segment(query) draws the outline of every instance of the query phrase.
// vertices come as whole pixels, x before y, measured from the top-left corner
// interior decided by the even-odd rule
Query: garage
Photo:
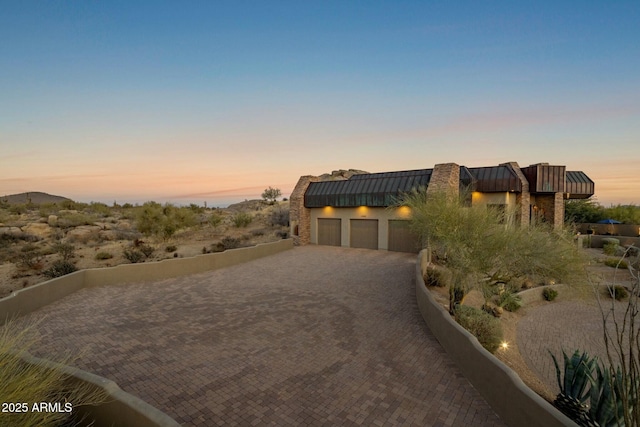
[[[355,248],[378,249],[378,220],[374,219],[350,219],[350,246]]]
[[[388,220],[388,250],[391,251],[404,252],[417,253],[419,249],[419,241],[416,235],[412,233],[409,226],[410,222],[406,220]]]
[[[341,246],[341,219],[329,218],[318,218],[318,244],[321,245],[337,246]]]

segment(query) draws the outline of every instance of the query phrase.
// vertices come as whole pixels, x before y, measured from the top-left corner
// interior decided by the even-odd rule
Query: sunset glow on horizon
[[[439,4],[420,2],[245,2],[106,2],[23,1],[4,4],[0,22],[0,128],[0,196],[38,190],[84,202],[139,203],[149,201],[222,206],[242,200],[259,198],[265,187],[278,187],[287,198],[301,175],[318,175],[342,168],[376,172],[432,168],[435,164],[452,162],[469,167],[489,166],[514,160],[522,166],[545,162],[585,172],[595,183],[596,199],[602,204],[640,204],[640,9],[638,1],[604,2],[539,2],[528,5],[510,2]]]

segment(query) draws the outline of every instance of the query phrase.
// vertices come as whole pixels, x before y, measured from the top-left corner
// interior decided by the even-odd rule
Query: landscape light
[[[505,341],[503,341],[500,346],[502,350],[507,350],[509,346],[507,342]]]

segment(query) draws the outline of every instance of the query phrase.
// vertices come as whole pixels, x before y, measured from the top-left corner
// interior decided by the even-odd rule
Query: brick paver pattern
[[[305,246],[229,268],[157,282],[84,289],[23,318],[24,322],[46,316],[36,329],[40,336],[35,355],[52,357],[67,353],[81,355],[74,365],[117,382],[122,389],[137,396],[187,426],[237,425],[320,426],[346,425],[495,426],[504,424],[455,366],[427,328],[418,311],[414,287],[415,255],[382,251],[314,246]]]

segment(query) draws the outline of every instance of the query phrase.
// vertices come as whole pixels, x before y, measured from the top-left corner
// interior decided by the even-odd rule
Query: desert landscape
[[[108,267],[125,263],[148,262],[171,258],[186,257],[269,242],[288,237],[289,201],[248,200],[223,208],[211,208],[194,205],[180,206],[150,202],[139,205],[126,204],[109,206],[103,203],[79,203],[64,197],[37,192],[32,192],[3,197],[0,201],[0,297],[4,297],[15,291],[79,269]]]

